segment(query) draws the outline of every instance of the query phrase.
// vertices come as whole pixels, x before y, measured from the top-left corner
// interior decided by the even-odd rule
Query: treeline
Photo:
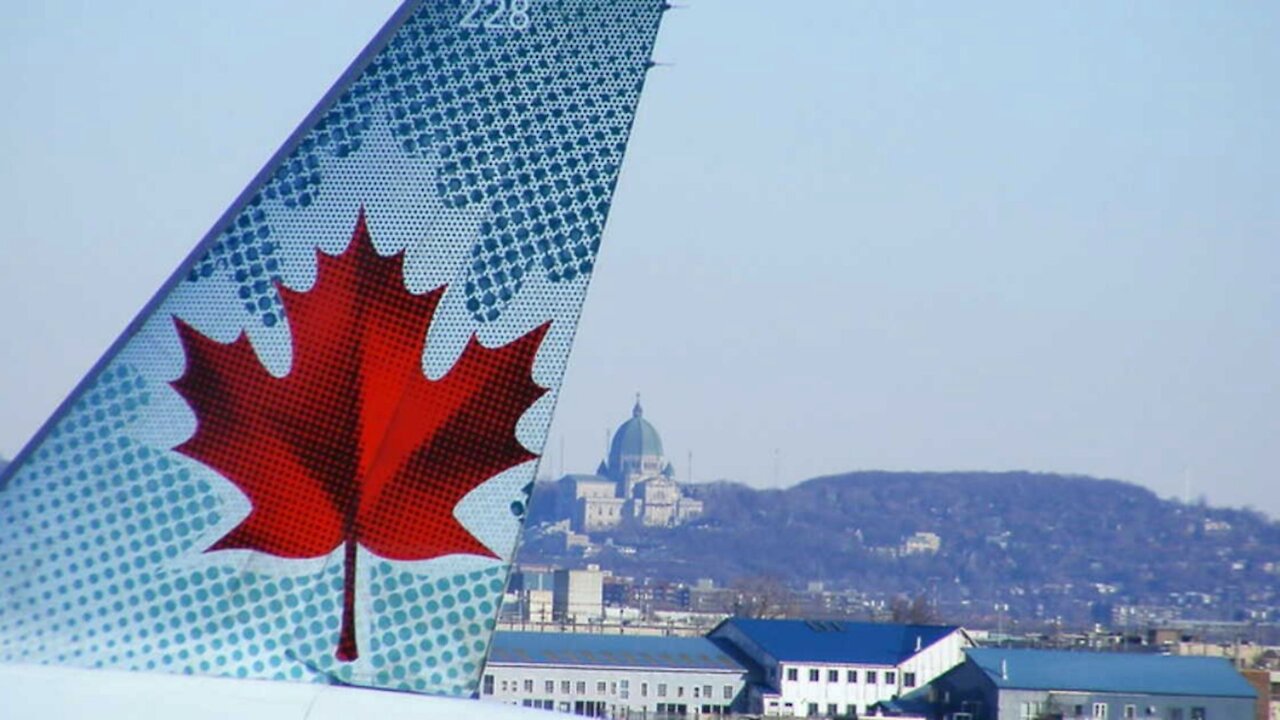
[[[607,544],[599,559],[606,566],[623,573],[686,580],[708,577],[726,584],[743,577],[779,577],[799,587],[816,580],[840,588],[875,588],[880,591],[915,593],[927,584],[979,588],[992,586],[1069,587],[1112,585],[1134,599],[1191,591],[1209,594],[1276,592],[1275,563],[1280,563],[1280,524],[1257,512],[1164,500],[1144,488],[1120,481],[1027,472],[985,473],[858,472],[814,479],[787,489],[757,490],[731,481],[688,486],[687,492],[705,502],[706,515],[692,524],[672,529],[614,532],[594,539],[636,551],[614,552]],[[903,540],[916,532],[934,533],[943,540],[937,554],[905,554]],[[533,506],[533,523],[553,519],[553,486],[538,487]]]

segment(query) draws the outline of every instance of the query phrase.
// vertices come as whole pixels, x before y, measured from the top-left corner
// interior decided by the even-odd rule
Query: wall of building
[[[840,716],[865,715],[873,704],[902,695],[902,673],[899,667],[874,665],[810,663],[780,663],[781,679],[776,706],[767,705],[761,709],[765,714],[827,717]]]
[[[1255,720],[1271,720],[1270,694],[1271,686],[1271,673],[1264,670],[1245,670],[1241,673],[1259,695],[1255,713]]]
[[[901,664],[901,672],[915,675],[915,682],[910,686],[903,684],[902,691],[909,692],[913,689],[927,684],[965,662],[964,649],[973,645],[970,639],[962,630],[958,630],[930,645]]]
[[[998,720],[1018,720],[1060,714],[1067,719],[1078,718],[1116,720],[1147,720],[1154,717],[1163,720],[1176,720],[1180,710],[1182,720],[1196,720],[1196,709],[1203,710],[1202,720],[1249,720],[1255,716],[1255,700],[1247,698],[1106,693],[1005,691],[1000,692]],[[1040,714],[1026,714],[1038,710]]]
[[[994,720],[998,709],[999,698],[994,685],[980,668],[972,663],[965,662],[932,683],[930,694],[939,711],[942,720],[953,720],[957,714],[965,714],[973,720]],[[1028,697],[1022,700],[1032,700],[1037,699]]]
[[[673,711],[683,705],[688,718],[723,717],[732,709],[740,710],[745,698],[745,672],[690,669],[611,668],[552,665],[524,665],[489,663],[482,684],[481,699],[486,700],[622,720],[658,719],[679,714]]]
[[[597,569],[555,571],[553,597],[553,619],[558,622],[581,623],[597,622],[603,618],[603,573]]]

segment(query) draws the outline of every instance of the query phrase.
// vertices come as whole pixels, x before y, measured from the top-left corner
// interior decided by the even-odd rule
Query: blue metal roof
[[[985,648],[966,649],[967,656],[1000,688],[1042,690],[1256,698],[1256,691],[1224,658],[1182,657],[1142,654]]]
[[[737,628],[776,660],[786,662],[814,662],[892,666],[899,664],[917,653],[917,640],[922,650],[957,631],[958,626],[911,625],[837,621],[769,620],[730,618],[723,625]]]
[[[558,665],[661,669],[691,669],[719,671],[745,672],[745,668],[706,638],[523,632],[498,631],[495,635],[489,660],[490,664]]]

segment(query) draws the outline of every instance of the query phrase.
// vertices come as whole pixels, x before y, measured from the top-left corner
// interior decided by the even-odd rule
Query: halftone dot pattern
[[[0,662],[36,662],[293,680],[365,682],[356,666],[338,662],[331,651],[338,635],[343,573],[337,562],[303,575],[276,577],[224,563],[195,567],[170,563],[200,549],[199,539],[220,522],[222,505],[207,483],[198,479],[187,461],[130,441],[127,430],[149,403],[148,383],[131,368],[119,365],[104,372],[95,386],[50,436],[47,452],[40,453],[0,495]],[[384,561],[373,565],[369,586],[374,620],[367,641],[374,683],[382,687],[465,696],[473,693],[503,589],[505,566],[443,576],[423,575]]]
[[[170,293],[143,318],[118,355],[103,364],[10,472],[0,492],[0,660],[375,686],[454,696],[475,693],[536,466],[526,459],[510,467],[478,464],[479,449],[501,440],[517,459],[536,457],[543,445],[664,3],[660,0],[532,0],[529,4],[489,3],[489,17],[464,27],[479,0],[433,0],[408,6],[399,25],[232,213]],[[431,524],[414,513],[423,500],[405,496],[370,514],[367,542],[326,553],[317,546],[273,553],[251,544],[218,544],[246,523],[262,500],[209,456],[178,451],[200,438],[208,417],[174,386],[193,365],[191,338],[202,337],[205,351],[236,346],[244,368],[210,385],[209,398],[227,395],[250,371],[285,379],[308,350],[298,345],[302,310],[286,299],[320,291],[323,263],[347,251],[357,211],[367,207],[374,252],[403,264],[399,290],[433,306],[411,333],[382,333],[395,349],[375,352],[372,365],[409,352],[432,383],[471,372],[470,388],[489,387],[490,376],[521,370],[522,381],[478,398],[460,417],[503,417],[501,425],[472,422],[454,431],[448,453],[421,458],[436,470],[471,465],[491,476],[457,501],[451,516],[474,545],[434,558],[401,544],[404,529]],[[340,658],[345,618],[353,618],[359,658]],[[341,451],[314,463],[351,462]],[[526,411],[512,419],[517,394]],[[327,419],[350,420],[330,406]],[[279,477],[267,458],[260,472]]]
[[[474,693],[495,624],[494,616],[504,591],[504,573],[498,568],[432,579],[399,570],[389,563],[379,563],[371,584],[373,612],[377,618],[371,644],[376,653],[374,661],[377,685],[424,692],[443,685],[451,695],[467,696]]]
[[[547,0],[530,3],[527,30],[498,32],[459,23],[476,0],[442,0],[424,4],[275,172],[188,276],[194,282],[221,272],[236,280],[245,311],[271,327],[282,315],[269,281],[277,277],[276,246],[264,202],[278,201],[282,211],[304,211],[316,202],[326,183],[326,165],[361,152],[375,115],[388,120],[403,152],[428,156],[437,163],[436,194],[448,208],[479,207],[485,214],[480,237],[473,242],[465,286],[467,308],[478,321],[494,321],[522,289],[530,273],[543,273],[554,284],[591,274],[659,19],[666,0],[623,1]]]

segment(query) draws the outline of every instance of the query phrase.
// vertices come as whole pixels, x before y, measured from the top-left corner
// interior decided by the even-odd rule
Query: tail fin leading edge
[[[592,270],[665,1],[659,0],[409,0],[65,403],[0,477],[0,661],[329,682],[461,696],[476,692],[532,483]]]

